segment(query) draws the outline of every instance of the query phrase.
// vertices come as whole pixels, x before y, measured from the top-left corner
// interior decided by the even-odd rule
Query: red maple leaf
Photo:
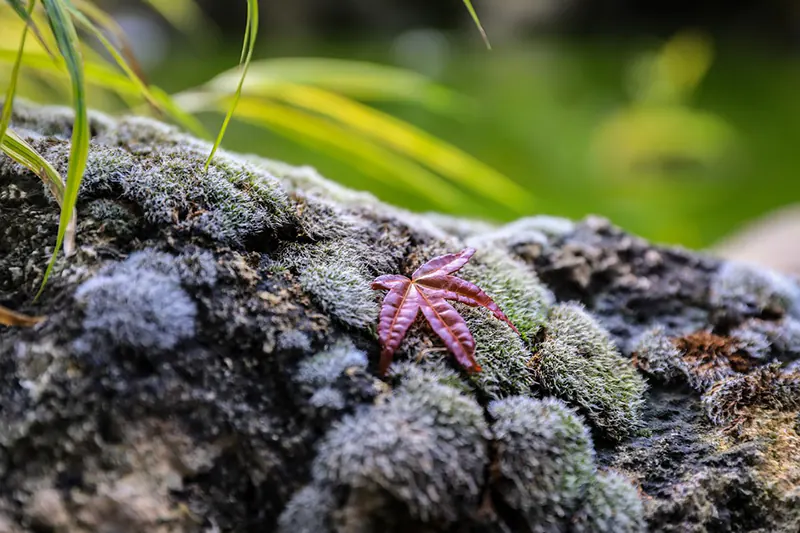
[[[481,306],[487,308],[499,319],[508,323],[513,330],[518,333],[516,328],[502,311],[484,291],[472,283],[451,275],[463,267],[476,251],[472,247],[457,253],[437,257],[424,264],[413,273],[411,279],[401,275],[382,275],[372,282],[372,289],[388,290],[381,307],[378,330],[382,348],[379,372],[384,375],[394,354],[420,310],[436,334],[441,338],[460,364],[469,372],[480,372],[480,367],[474,358],[475,342],[465,321],[447,300],[457,301],[470,306]]]

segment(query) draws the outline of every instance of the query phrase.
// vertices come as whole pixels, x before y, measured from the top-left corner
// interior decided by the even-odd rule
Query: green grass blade
[[[52,165],[31,146],[23,139],[12,130],[8,130],[0,143],[0,150],[15,161],[37,175],[47,186],[59,204],[63,203],[65,191],[65,187],[61,177]]]
[[[16,87],[25,47],[28,30],[30,26],[26,25],[23,29],[17,54],[14,63],[5,99],[3,103],[2,114],[0,117],[0,143],[1,145],[11,120],[14,99],[16,92]],[[35,0],[29,0],[28,7],[25,13],[29,19],[35,4]]]
[[[62,207],[56,244],[37,297],[41,294],[54,266],[76,206],[79,191],[88,156],[90,133],[87,112],[83,65],[82,57],[79,50],[79,43],[76,31],[69,14],[68,0],[42,0],[53,33],[59,49],[71,78],[73,105],[75,113],[64,199]]]
[[[418,73],[405,69],[362,61],[308,57],[257,60],[252,62],[243,89],[243,94],[266,96],[281,90],[285,83],[316,86],[355,99],[377,101],[393,101],[413,104],[434,112],[447,114],[457,118],[476,106],[470,99]],[[204,87],[221,93],[234,91],[240,75],[237,70],[230,70],[220,74],[207,83]]]
[[[240,60],[241,70],[241,77],[234,95],[233,100],[220,129],[211,151],[205,164],[205,168],[207,169],[221,143],[230,120],[234,113],[239,100],[241,96],[243,86],[252,57],[258,30],[258,5],[257,0],[248,0],[247,19],[245,36],[242,53]]]
[[[139,91],[148,101],[153,106],[160,109],[158,101],[152,95],[147,85],[140,74],[136,71],[136,67],[129,63],[119,50],[108,39],[103,33],[89,18],[76,8],[70,6],[69,11],[72,16],[81,26],[85,30],[96,37],[118,65]]]
[[[207,37],[207,32],[210,31],[214,32],[218,31],[215,25],[211,22],[195,0],[142,0],[147,4],[164,18],[167,22],[187,36],[192,37],[198,33],[198,29],[202,30],[203,37]]]
[[[376,142],[385,145],[409,158],[419,162],[463,187],[510,209],[518,213],[528,212],[534,200],[529,192],[509,178],[455,147],[401,120],[357,102],[320,89],[306,86],[287,87],[279,93],[280,99],[290,104],[328,117],[372,139]]]
[[[45,50],[51,57],[55,57],[54,55],[48,46],[38,26],[31,15],[31,10],[26,10],[22,0],[6,0],[6,1],[20,18],[25,21],[26,24],[34,34],[37,39]]]
[[[113,17],[92,3],[86,0],[71,0],[73,4],[71,11],[74,18],[76,12],[89,19],[89,21],[77,19],[91,33],[99,37],[103,33],[93,25],[100,26],[111,34],[117,40],[119,53],[124,59],[125,67],[120,66],[127,71],[131,71],[136,78],[146,85],[146,78],[140,64],[136,58],[131,45],[124,31],[113,18]],[[101,40],[105,48],[111,53],[110,47],[116,49],[111,43]],[[119,65],[120,60],[114,57]],[[90,21],[94,21],[94,25]]]
[[[359,169],[370,177],[393,187],[411,191],[442,209],[454,210],[474,202],[474,200],[445,180],[414,162],[374,143],[333,122],[288,106],[265,100],[243,96],[235,113],[237,119],[274,131],[294,141],[312,148],[316,152],[325,153]],[[217,95],[197,93],[182,100],[184,107],[196,112],[215,110],[223,111],[229,97],[221,98]]]
[[[487,35],[473,6],[470,0],[463,0],[464,3],[481,35],[488,49],[491,49],[491,45]]]
[[[48,188],[59,205],[63,208],[65,192],[65,186],[60,175],[50,163],[29,144],[12,130],[8,129],[0,144],[0,150],[18,163],[26,168],[39,177]],[[65,254],[69,256],[75,251],[76,216],[73,209],[73,215],[67,229],[64,242]]]

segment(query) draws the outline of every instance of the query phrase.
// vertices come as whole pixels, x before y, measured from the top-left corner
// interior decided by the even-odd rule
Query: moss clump
[[[332,533],[334,530],[331,523],[331,515],[335,507],[335,497],[328,488],[319,486],[312,483],[295,493],[280,516],[278,522],[277,533]]]
[[[363,498],[384,500],[403,506],[405,514],[423,522],[436,521],[450,522],[470,514],[478,505],[483,475],[488,459],[486,440],[488,431],[480,405],[455,388],[439,383],[434,375],[429,378],[422,372],[404,378],[400,386],[386,401],[353,416],[346,417],[331,430],[319,447],[319,453],[313,468],[314,482],[351,491],[347,506],[363,509],[371,509],[370,513],[380,515],[384,510],[364,502]],[[346,508],[340,514],[348,515]]]
[[[784,371],[780,364],[774,363],[757,369],[749,374],[723,379],[712,386],[703,396],[702,401],[708,416],[715,424],[726,425],[746,416],[750,409],[759,408],[781,411],[791,411],[800,410],[800,373]]]
[[[481,287],[493,299],[519,330],[522,337],[529,345],[533,343],[537,335],[547,321],[547,313],[554,297],[538,279],[534,270],[522,263],[513,259],[507,254],[498,250],[487,249],[478,251],[471,262],[464,267],[457,275]]]
[[[734,316],[756,316],[766,312],[781,315],[791,311],[796,312],[800,301],[800,288],[794,282],[782,275],[772,271],[741,263],[730,262],[722,265],[712,281],[710,299],[711,303],[727,314]]]
[[[576,533],[644,533],[647,529],[644,517],[643,505],[635,489],[628,480],[618,474],[611,472],[605,472],[598,475],[596,480],[590,486],[587,498],[583,506],[572,521],[572,530]]]
[[[547,327],[546,337],[529,363],[537,381],[545,391],[579,408],[580,412],[598,429],[614,440],[623,439],[640,426],[644,399],[645,384],[629,360],[621,356],[603,329],[579,304],[559,304],[553,308]]]
[[[531,353],[524,341],[507,325],[481,309],[471,308],[458,304],[458,311],[464,317],[476,343],[475,357],[482,369],[481,372],[470,374],[468,378],[488,399],[497,399],[514,395],[528,395],[535,384],[533,376],[526,365]]]
[[[754,357],[765,358],[768,354],[786,360],[790,360],[800,357],[800,321],[790,317],[785,317],[778,321],[770,321],[758,319],[748,319],[730,332],[730,336],[740,341],[744,347]]]
[[[298,382],[309,387],[312,392],[309,402],[314,407],[340,410],[345,407],[346,400],[342,392],[333,387],[337,379],[349,368],[355,368],[366,369],[368,362],[366,354],[362,351],[355,348],[349,340],[336,342],[330,349],[321,352],[302,362],[295,377]]]
[[[379,309],[377,301],[378,294],[371,289],[370,285],[373,278],[366,265],[360,250],[343,242],[336,241],[301,247],[291,261],[300,274],[299,279],[302,289],[309,293],[323,310],[349,326],[365,328],[376,323]]]
[[[179,279],[184,286],[196,288],[212,288],[216,285],[219,274],[216,259],[210,251],[195,247],[189,247],[178,257],[169,254],[149,249],[133,253],[123,264],[123,269],[128,271],[137,269],[152,270]]]
[[[498,498],[522,517],[529,531],[556,531],[564,529],[569,518],[578,507],[594,477],[594,453],[589,433],[575,412],[558,400],[548,399],[542,401],[523,397],[512,397],[489,404],[489,412],[495,420],[492,427],[497,453],[496,473],[492,486]]]
[[[210,145],[179,133],[177,129],[148,119],[127,117],[112,127],[98,127],[89,154],[81,190],[81,199],[113,190],[117,199],[134,202],[142,209],[142,216],[147,223],[176,227],[181,230],[201,233],[224,244],[241,245],[248,238],[295,223],[291,205],[279,181],[268,173],[226,152],[219,152],[206,172],[204,165]],[[31,133],[28,139],[39,152],[65,175],[70,146],[68,141]],[[28,112],[20,111],[17,115],[23,126],[29,123],[40,131],[52,128],[60,129],[59,122],[52,119],[53,108],[44,108]]]
[[[697,391],[702,392],[719,380],[749,371],[763,360],[770,351],[771,344],[766,336],[755,330],[734,330],[730,336],[721,336],[708,331],[700,331],[687,335],[673,338],[667,337],[663,330],[657,327],[646,332],[636,341],[634,349],[636,366],[656,378],[666,383],[678,380],[684,381]]]
[[[150,269],[137,267],[137,257],[131,262],[111,266],[80,286],[75,293],[75,298],[84,309],[83,329],[85,333],[73,343],[78,352],[91,353],[96,349],[126,347],[145,350],[169,350],[175,348],[181,341],[194,337],[197,312],[196,304],[181,287],[178,278]]]
[[[681,353],[661,326],[657,326],[644,332],[634,343],[633,353],[635,366],[650,375],[666,383],[673,382],[683,375],[681,368]]]

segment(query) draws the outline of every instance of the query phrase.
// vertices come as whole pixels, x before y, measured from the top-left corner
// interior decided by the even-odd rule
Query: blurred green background
[[[466,151],[531,191],[532,199],[516,210],[466,190],[466,200],[450,207],[454,214],[504,221],[523,215],[543,213],[577,218],[596,213],[650,239],[698,248],[709,246],[756,217],[800,200],[800,183],[794,173],[800,166],[800,56],[800,27],[794,2],[682,2],[499,0],[474,3],[485,24],[494,49],[485,49],[460,0],[418,1],[369,0],[284,2],[261,1],[262,25],[255,58],[292,58],[315,57],[362,60],[414,70],[463,95],[457,105],[439,110],[402,103],[370,102],[372,106],[402,119]],[[178,29],[144,2],[101,2],[126,31],[151,83],[173,93],[201,84],[237,64],[244,23],[244,2],[207,0],[176,16]],[[224,148],[317,167],[322,174],[354,188],[369,190],[382,199],[417,211],[442,208],[398,181],[382,181],[310,144],[299,144],[259,127],[233,122],[223,143]],[[199,115],[211,132],[219,126],[219,115]]]

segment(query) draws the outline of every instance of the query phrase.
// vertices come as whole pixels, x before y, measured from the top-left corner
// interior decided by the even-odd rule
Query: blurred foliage
[[[794,145],[800,133],[800,109],[793,95],[800,73],[792,61],[730,43],[715,43],[699,32],[682,32],[665,41],[537,40],[498,47],[491,53],[435,32],[412,32],[393,42],[263,41],[243,86],[242,98],[224,143],[228,148],[318,167],[323,173],[350,186],[370,190],[387,201],[418,210],[431,209],[501,221],[539,212],[575,217],[597,212],[648,238],[698,247],[709,245],[750,218],[800,198],[800,190],[792,174],[800,156]],[[165,62],[152,65],[147,74],[196,120],[193,131],[216,128],[242,71],[227,70],[238,51],[211,40],[202,47],[203,36],[217,35],[197,15],[175,24],[190,38],[171,36],[179,45],[168,50]],[[118,111],[141,104],[126,78],[98,61],[87,61],[87,79],[94,107]],[[21,95],[40,101],[64,101],[63,86],[41,52],[24,57],[27,74],[20,82]],[[192,2],[148,2],[161,5],[163,18],[174,23],[182,17],[163,10]],[[12,62],[16,45],[0,41],[0,60]],[[391,65],[396,63],[433,74],[436,80]],[[457,154],[461,163],[453,165],[449,154]]]
[[[117,96],[128,108],[144,101],[150,106],[139,109],[167,116],[201,137],[205,130],[190,113],[213,111],[226,113],[205,165],[207,170],[232,118],[236,117],[283,134],[322,150],[331,150],[353,166],[377,171],[379,176],[393,176],[418,194],[444,207],[470,202],[457,185],[520,212],[530,196],[517,184],[458,149],[403,122],[322,87],[307,86],[276,77],[268,65],[252,65],[261,74],[259,83],[243,85],[253,58],[258,29],[258,0],[248,0],[244,39],[234,83],[229,72],[196,89],[182,92],[176,100],[158,87],[147,84],[122,29],[112,16],[87,0],[6,0],[0,13],[0,24],[9,28],[0,38],[0,47],[14,53],[0,54],[0,59],[12,63],[0,126],[0,150],[21,164],[44,169],[48,164],[11,130],[6,134],[18,83],[23,89],[31,67],[61,80],[69,80],[68,91],[75,117],[66,179],[39,171],[55,191],[59,185],[61,210],[57,242],[41,286],[43,290],[63,243],[68,254],[74,247],[75,208],[89,149],[88,104],[90,87]],[[172,6],[152,0],[149,4],[174,24],[204,23],[189,6],[189,0],[174,0]],[[379,93],[389,80],[373,75],[372,91]],[[26,36],[32,29],[38,45],[34,51],[26,48]],[[469,0],[463,1],[484,37],[485,33]],[[86,36],[97,40],[104,55],[87,45]],[[395,69],[394,76],[418,81],[418,77]],[[40,96],[40,91],[24,91],[29,96]],[[66,88],[57,83],[50,87],[57,90]],[[237,106],[244,95],[247,105]],[[32,86],[40,81],[34,74]],[[80,39],[75,25],[83,31]]]

